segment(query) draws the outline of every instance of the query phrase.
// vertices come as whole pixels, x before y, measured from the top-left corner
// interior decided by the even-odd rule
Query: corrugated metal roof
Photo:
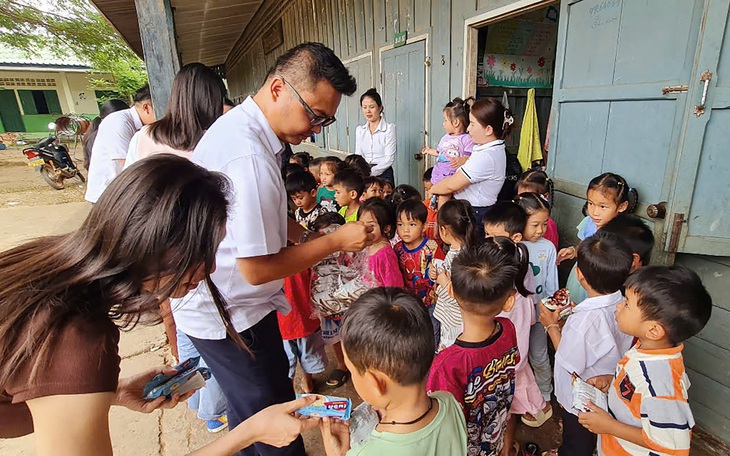
[[[72,54],[64,55],[49,49],[43,48],[39,48],[31,54],[0,43],[0,66],[5,67],[27,67],[74,68],[92,69],[88,63],[81,60]]]

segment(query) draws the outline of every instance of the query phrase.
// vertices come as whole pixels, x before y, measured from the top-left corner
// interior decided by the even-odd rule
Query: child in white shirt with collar
[[[596,436],[582,426],[577,419],[579,411],[572,407],[572,372],[598,387],[606,386],[595,383],[600,380],[592,378],[613,374],[616,364],[631,346],[632,337],[618,331],[615,316],[616,307],[623,299],[621,287],[629,275],[633,260],[631,249],[625,241],[610,233],[598,233],[582,242],[578,248],[577,278],[588,293],[588,298],[577,305],[562,330],[558,324],[560,309],[551,312],[545,305],[540,305],[540,319],[556,350],[554,374],[555,395],[563,410],[563,442],[559,451],[560,456],[591,456],[596,448]]]

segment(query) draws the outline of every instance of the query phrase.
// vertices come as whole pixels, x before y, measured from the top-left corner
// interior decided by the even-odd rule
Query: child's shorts
[[[308,336],[302,338],[283,341],[285,351],[289,361],[289,377],[293,378],[296,371],[297,360],[300,363],[304,372],[310,374],[318,374],[325,371],[327,364],[327,356],[325,350],[325,346],[320,329]]]
[[[344,314],[342,313],[336,315],[324,317],[320,317],[322,338],[323,338],[326,345],[331,346],[340,342],[339,332]]]

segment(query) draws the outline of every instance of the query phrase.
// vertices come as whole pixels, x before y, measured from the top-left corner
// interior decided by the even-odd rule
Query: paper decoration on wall
[[[483,70],[480,74],[487,86],[552,88],[554,58],[557,39],[557,28],[556,24],[530,22],[517,20],[511,20],[489,26],[485,51],[483,58]]]

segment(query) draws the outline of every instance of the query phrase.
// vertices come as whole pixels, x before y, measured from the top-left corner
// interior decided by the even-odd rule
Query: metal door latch
[[[665,86],[662,90],[662,95],[666,95],[670,93],[674,93],[687,92],[688,90],[688,86],[686,85],[679,85],[677,86]]]
[[[701,100],[700,105],[697,105],[694,110],[695,115],[698,117],[705,113],[705,108],[709,84],[712,79],[713,75],[709,70],[705,70],[701,75],[700,81],[704,82],[704,86]]]

